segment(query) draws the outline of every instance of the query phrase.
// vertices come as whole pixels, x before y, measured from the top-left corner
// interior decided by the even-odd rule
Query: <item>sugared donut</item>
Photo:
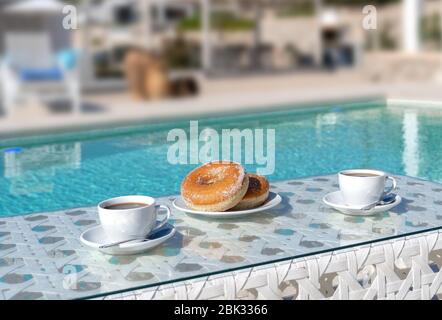
[[[270,189],[268,180],[265,177],[254,174],[246,174],[249,178],[249,186],[247,191],[245,195],[241,201],[232,209],[235,210],[243,210],[255,208],[263,204],[267,199],[269,195],[269,189]]]
[[[243,168],[240,164],[228,161],[213,161],[205,164],[195,169],[186,176],[181,186],[181,195],[187,206],[192,209],[197,210],[211,212],[228,210],[237,205],[242,199],[247,191],[249,183],[249,179]]]

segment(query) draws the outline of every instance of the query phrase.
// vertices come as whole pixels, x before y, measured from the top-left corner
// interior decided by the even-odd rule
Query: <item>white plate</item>
[[[351,207],[345,204],[342,195],[340,191],[336,191],[328,194],[324,196],[323,201],[325,204],[345,214],[350,215],[363,216],[367,216],[382,212],[388,211],[398,205],[402,200],[400,196],[396,195],[395,201],[391,203],[383,205],[378,205],[371,209],[367,210],[363,210]]]
[[[196,215],[214,218],[234,218],[271,209],[281,203],[282,199],[280,195],[271,191],[268,198],[264,204],[259,207],[251,209],[236,211],[231,211],[231,210],[223,212],[210,212],[194,210],[187,207],[185,203],[180,196],[173,202],[173,206],[177,209],[184,212]]]
[[[85,231],[81,234],[80,239],[82,243],[91,248],[96,249],[106,254],[117,255],[127,255],[143,253],[161,244],[175,235],[176,229],[169,225],[149,236],[147,241],[134,241],[103,249],[99,247],[106,244],[113,243],[107,237],[101,225],[99,225]]]

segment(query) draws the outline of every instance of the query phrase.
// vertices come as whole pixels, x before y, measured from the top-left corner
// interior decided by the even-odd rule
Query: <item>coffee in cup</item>
[[[383,199],[388,194],[394,191],[397,185],[396,181],[393,177],[389,176],[383,171],[367,169],[356,169],[352,170],[346,170],[339,172],[338,177],[340,190],[346,205],[362,207],[371,205],[376,203]],[[385,190],[387,180],[392,180],[392,186]]]
[[[170,211],[169,207],[162,205],[157,205],[154,198],[146,196],[124,196],[105,200],[98,205],[99,219],[103,229],[111,242],[116,242],[147,237],[148,235],[164,226],[170,217]],[[166,216],[157,226],[157,216],[160,208],[164,208],[167,212]]]
[[[105,209],[112,210],[118,210],[129,209],[140,208],[146,206],[146,204],[144,203],[116,203],[118,204],[113,204],[106,207],[105,208]]]

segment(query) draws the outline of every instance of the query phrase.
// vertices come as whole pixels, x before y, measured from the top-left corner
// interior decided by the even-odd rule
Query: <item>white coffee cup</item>
[[[99,219],[103,229],[110,241],[116,242],[145,237],[164,226],[170,217],[170,208],[163,205],[157,205],[154,198],[147,196],[123,196],[105,200],[98,204]],[[160,208],[164,208],[167,212],[166,216],[157,226],[157,216]],[[120,208],[124,204],[130,207],[128,204],[136,204],[139,206],[132,208]]]
[[[393,177],[389,176],[383,171],[367,169],[355,169],[353,170],[346,170],[339,172],[338,177],[340,190],[346,205],[360,207],[368,206],[378,202],[388,194],[392,192],[396,189],[397,183]],[[387,190],[385,190],[387,180],[392,180],[392,186]]]

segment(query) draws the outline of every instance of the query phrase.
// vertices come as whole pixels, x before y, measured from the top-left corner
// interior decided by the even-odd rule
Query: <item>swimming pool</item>
[[[130,194],[146,194],[154,196],[161,196],[179,193],[181,179],[196,165],[172,165],[166,160],[169,144],[166,139],[170,128],[182,128],[188,131],[189,121],[182,121],[152,125],[145,125],[79,133],[66,134],[50,137],[2,141],[0,148],[0,216],[16,215],[96,204],[105,198]],[[333,173],[345,168],[366,167],[382,169],[392,173],[412,176],[442,182],[442,109],[426,109],[390,107],[378,103],[348,108],[337,105],[330,107],[300,111],[296,109],[269,113],[257,113],[251,115],[199,120],[200,130],[210,127],[218,131],[225,129],[263,128],[276,130],[276,171],[269,177],[271,181],[290,179],[306,176]],[[255,166],[245,166],[250,171],[256,170]]]

